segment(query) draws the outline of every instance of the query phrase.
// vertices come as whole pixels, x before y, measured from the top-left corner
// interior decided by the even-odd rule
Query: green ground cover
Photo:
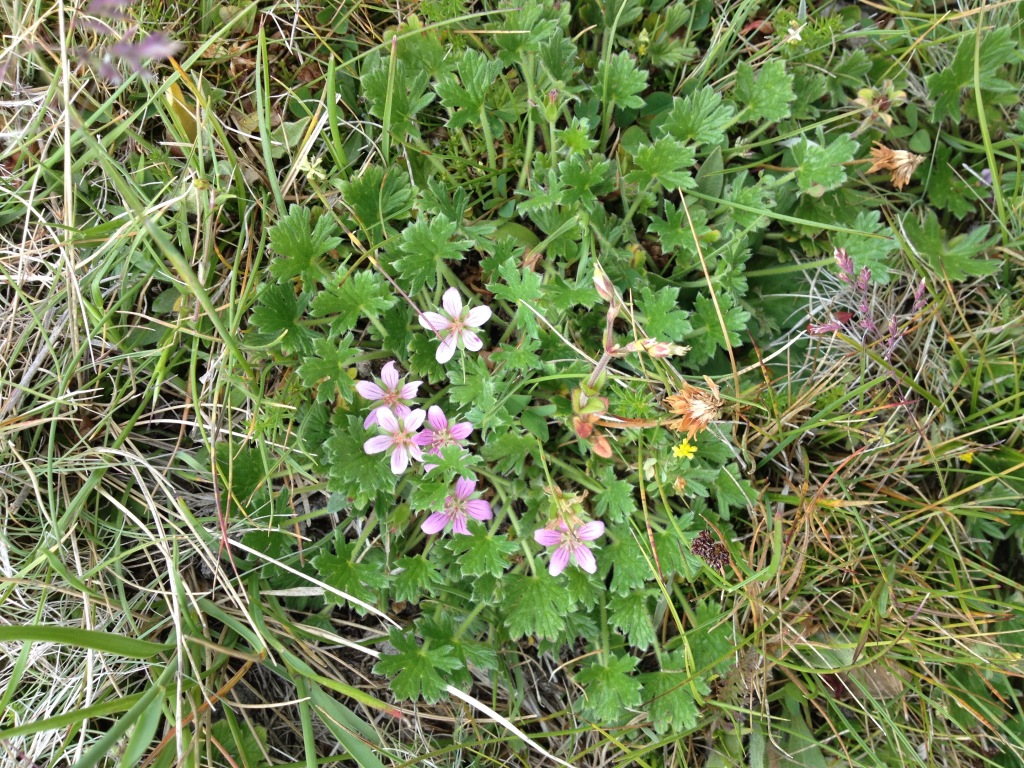
[[[1024,765],[1024,516],[1024,346],[1023,22],[1019,2],[980,4],[620,0],[574,3],[287,3],[17,2],[3,4],[0,64],[0,766],[80,766],[1015,766]]]

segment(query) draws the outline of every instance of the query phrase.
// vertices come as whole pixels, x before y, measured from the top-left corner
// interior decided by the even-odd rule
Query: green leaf
[[[425,596],[433,596],[435,592],[435,586],[443,583],[445,578],[434,563],[426,558],[421,553],[412,557],[406,556],[398,559],[396,566],[399,571],[392,581],[394,600],[410,602],[416,604]]]
[[[637,658],[627,655],[609,654],[606,663],[596,662],[585,667],[575,674],[575,680],[584,688],[583,707],[588,716],[600,723],[611,725],[617,725],[630,717],[641,702],[640,688],[641,684],[633,672],[638,662]]]
[[[402,699],[415,700],[421,697],[428,703],[435,703],[445,696],[447,682],[441,675],[451,673],[462,668],[462,664],[452,653],[452,647],[447,645],[429,648],[419,646],[415,639],[398,628],[391,628],[388,640],[397,653],[382,655],[373,669],[374,673],[392,677],[391,683],[394,694]]]
[[[693,330],[689,318],[689,313],[680,309],[678,303],[679,289],[668,285],[656,291],[646,286],[641,289],[636,303],[643,317],[643,329],[648,335],[661,341],[679,342]]]
[[[113,655],[142,659],[148,659],[174,648],[174,643],[156,643],[117,634],[57,625],[39,624],[41,625],[10,625],[0,626],[0,642],[34,642],[55,643],[94,650]]]
[[[686,336],[682,342],[692,347],[687,357],[687,364],[697,365],[711,358],[718,348],[726,349],[726,344],[721,325],[713,302],[702,294],[698,294],[695,300],[694,311],[690,317],[693,327],[692,333]],[[733,307],[727,294],[722,294],[718,300],[724,319],[726,328],[729,332],[729,342],[734,348],[741,344],[741,333],[745,331],[751,314],[739,307]]]
[[[718,145],[724,140],[726,130],[734,118],[735,108],[730,104],[724,103],[717,91],[708,84],[703,88],[683,98],[674,98],[671,110],[655,122],[656,135],[666,135],[684,143]]]
[[[694,668],[700,673],[708,674],[712,673],[725,674],[735,667],[735,656],[736,644],[733,635],[733,624],[729,621],[723,621],[725,616],[719,606],[700,600],[694,607],[695,620],[694,626],[686,631],[686,643],[693,660]]]
[[[504,623],[513,639],[517,639],[532,636],[553,641],[559,640],[566,625],[565,618],[572,608],[572,597],[560,580],[550,577],[546,572],[539,576],[511,573],[504,576],[505,597],[503,604],[506,614]]]
[[[617,541],[595,553],[601,572],[606,572],[609,567],[613,570],[609,591],[614,594],[623,595],[631,594],[645,585],[648,580],[654,578],[652,568],[636,540],[627,530]]]
[[[334,235],[338,228],[329,216],[320,216],[312,230],[310,226],[312,212],[307,208],[292,204],[289,213],[269,229],[269,245],[279,256],[271,261],[269,269],[272,275],[282,283],[302,274],[304,286],[312,286],[324,273],[315,260],[341,245],[342,239]]]
[[[810,141],[806,136],[792,148],[795,163],[798,167],[796,174],[798,186],[802,194],[819,198],[827,192],[837,188],[848,178],[843,164],[852,160],[858,149],[858,144],[845,134],[835,139],[832,143],[825,145]],[[824,139],[819,133],[819,140],[824,143]]]
[[[520,303],[529,303],[537,310],[542,296],[541,286],[542,282],[541,276],[532,270],[518,268],[511,258],[499,264],[497,271],[503,282],[493,281],[486,286],[492,292],[497,301],[506,301],[510,304],[518,307],[516,311],[516,323],[526,338],[537,334],[537,320],[532,311],[525,307],[520,307]]]
[[[646,650],[655,642],[656,637],[648,605],[650,600],[661,594],[653,588],[626,595],[614,595],[608,602],[609,623],[616,629],[627,636],[630,644],[637,649]]]
[[[626,181],[632,184],[637,184],[642,190],[655,181],[665,189],[670,191],[678,188],[691,189],[696,188],[696,181],[689,170],[694,165],[695,153],[693,149],[674,139],[662,138],[651,144],[645,144],[640,146],[634,158],[635,169],[626,174]]]
[[[566,206],[577,206],[590,212],[597,206],[599,197],[608,193],[614,186],[612,163],[606,158],[594,154],[589,156],[574,155],[558,164],[558,174],[563,190],[560,195],[559,204]]]
[[[655,733],[661,735],[669,732],[679,734],[696,728],[699,711],[694,695],[704,696],[710,694],[710,689],[702,680],[691,680],[685,669],[685,662],[675,653],[671,659],[667,659],[662,671],[644,674],[639,677],[643,685],[642,698],[647,705],[650,718]]]
[[[1002,261],[995,259],[985,259],[984,254],[994,243],[996,238],[988,239],[989,225],[979,226],[966,233],[948,240],[933,210],[928,210],[922,223],[912,216],[907,216],[904,221],[904,231],[918,253],[923,256],[937,273],[952,281],[960,281],[972,276],[984,276],[993,274],[1000,269]]]
[[[952,149],[944,143],[939,143],[935,148],[933,164],[926,191],[930,203],[938,208],[950,211],[957,219],[962,219],[974,210],[978,194],[971,192],[970,187],[964,180],[964,173],[959,172],[962,156],[958,153],[954,155]]]
[[[368,251],[382,246],[384,241],[395,234],[394,222],[407,218],[413,195],[406,172],[396,167],[385,170],[378,166],[368,166],[360,175],[335,182],[352,218],[352,224],[361,231],[364,240],[362,244]]]
[[[509,541],[505,534],[492,534],[482,528],[474,530],[470,536],[456,536],[448,540],[445,545],[451,553],[463,576],[472,577],[487,575],[498,577],[508,568],[511,558],[521,547],[518,543]]]
[[[338,414],[326,446],[328,469],[328,491],[344,494],[351,499],[353,508],[357,510],[365,508],[378,493],[386,494],[393,493],[397,477],[390,471],[389,461],[385,454],[367,455],[363,449],[363,442],[373,435],[363,429],[363,418],[351,416],[346,417]]]
[[[427,90],[430,78],[427,72],[422,69],[409,69],[401,59],[395,62],[393,82],[390,73],[390,61],[378,56],[364,70],[361,78],[362,94],[368,101],[368,111],[382,121],[389,116],[391,133],[400,141],[405,141],[406,135],[421,139],[417,114],[434,100],[435,95]],[[388,101],[390,95],[390,107]]]
[[[286,353],[309,353],[312,349],[314,340],[319,336],[301,324],[308,299],[305,294],[296,295],[292,287],[288,285],[264,283],[257,295],[257,304],[252,313],[250,321],[259,333],[252,341],[256,344],[275,344]]]
[[[929,95],[935,102],[933,117],[937,124],[947,117],[957,122],[961,116],[960,105],[962,89],[974,86],[976,42],[975,32],[971,31],[963,34],[952,62],[926,78]],[[1011,25],[1001,25],[981,35],[977,66],[981,89],[996,92],[1019,91],[1019,82],[1008,81],[999,70],[1003,65],[1021,61]]]
[[[352,348],[352,335],[346,335],[339,338],[319,338],[313,341],[313,356],[306,357],[296,371],[307,388],[316,390],[316,402],[333,402],[338,396],[351,403],[355,391],[354,382],[348,373],[354,364],[355,350]]]
[[[313,300],[311,311],[312,317],[323,318],[330,318],[331,329],[334,336],[339,337],[354,329],[362,318],[374,318],[392,307],[397,300],[390,288],[381,276],[373,270],[365,269],[350,274],[339,270],[333,278]]]
[[[318,555],[311,561],[322,581],[334,588],[371,605],[378,605],[381,600],[381,594],[387,585],[388,579],[383,567],[382,554],[379,550],[372,550],[364,557],[357,561],[353,558],[357,553],[357,542],[344,542],[340,533],[336,536],[335,546],[336,554],[322,553]],[[325,592],[325,598],[328,603],[347,604],[357,613],[362,616],[366,615],[367,610],[357,604],[346,601],[332,592]]]
[[[733,96],[735,101],[743,106],[737,119],[744,123],[761,122],[776,123],[790,116],[790,104],[795,98],[792,76],[786,72],[784,59],[773,58],[765,61],[756,75],[751,65],[744,61],[738,65]]]
[[[616,479],[613,467],[605,465],[598,479],[603,484],[603,490],[596,495],[594,502],[595,513],[597,517],[615,523],[621,523],[629,517],[637,510],[636,495],[636,487],[626,479]]]
[[[474,244],[468,240],[451,240],[459,226],[442,214],[437,214],[431,219],[421,218],[404,230],[393,246],[404,255],[393,262],[399,273],[398,280],[412,293],[416,293],[426,286],[432,289],[436,286],[438,271],[448,262],[457,262],[463,258],[463,253]]]
[[[717,504],[720,516],[724,519],[728,520],[730,516],[729,510],[733,508],[744,509],[748,508],[757,495],[756,491],[750,482],[744,478],[740,477],[738,467],[731,463],[722,468],[715,480],[714,487]]]
[[[540,460],[536,438],[531,435],[513,431],[508,431],[497,435],[486,442],[480,449],[485,460],[492,463],[494,470],[505,475],[521,476],[525,470],[526,459],[532,458],[536,461]]]
[[[484,54],[472,48],[465,48],[457,66],[458,78],[450,73],[441,75],[434,86],[443,104],[451,113],[446,125],[450,128],[457,129],[469,124],[477,124],[486,116],[489,120],[486,98],[488,89],[495,83],[502,74],[503,66],[499,59],[490,59]]]
[[[460,662],[461,667],[453,672],[450,684],[468,691],[475,680],[467,667],[471,665],[485,671],[495,670],[498,666],[498,657],[496,652],[490,645],[471,639],[476,632],[467,632],[461,627],[454,617],[449,614],[436,614],[432,616],[422,616],[416,620],[417,632],[430,647],[449,647],[453,656]]]
[[[639,95],[647,88],[648,72],[638,68],[633,57],[625,52],[619,52],[606,59],[602,59],[598,65],[596,73],[596,81],[601,84],[602,90],[601,98],[604,109],[611,109],[613,105],[637,110],[644,106],[644,100]]]

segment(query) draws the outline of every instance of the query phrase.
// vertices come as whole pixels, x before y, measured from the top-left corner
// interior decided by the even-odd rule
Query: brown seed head
[[[688,433],[686,437],[690,438],[707,428],[710,423],[718,419],[723,402],[718,387],[706,376],[705,378],[710,390],[705,390],[686,383],[678,394],[667,397],[664,401],[671,413],[679,417],[668,422],[665,426],[676,431]]]

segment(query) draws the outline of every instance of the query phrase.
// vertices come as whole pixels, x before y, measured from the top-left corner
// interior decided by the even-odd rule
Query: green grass
[[[105,36],[79,7],[24,2],[3,7],[0,76],[0,766],[230,765],[1013,766],[1024,764],[1022,661],[1024,230],[1019,84],[1024,74],[1024,26],[1017,2],[982,6],[619,2],[516,6],[433,1],[402,8],[335,3],[167,7],[144,0],[127,10],[139,38],[159,29],[182,45],[175,57],[117,85],[98,76],[103,51],[130,28],[120,19]],[[417,403],[474,425],[467,452],[444,450],[438,471],[393,476],[384,457],[364,454],[366,402],[354,389],[392,359],[420,388]],[[416,313],[436,310],[448,286],[470,307],[490,306],[481,355],[460,350],[446,367]],[[572,564],[557,577],[533,532],[557,520],[602,520],[594,577]],[[458,475],[475,477],[494,514],[464,537],[420,531]],[[687,460],[663,400],[709,376],[724,405]],[[902,189],[868,168],[875,143],[925,157]],[[703,530],[730,555],[720,570],[690,551]],[[692,348],[686,355],[651,356],[648,338]],[[832,254],[841,247],[855,263],[847,281]],[[594,290],[598,264],[615,292]],[[808,323],[843,326],[808,334]]]

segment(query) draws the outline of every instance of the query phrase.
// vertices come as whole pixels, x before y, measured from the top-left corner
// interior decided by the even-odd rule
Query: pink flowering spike
[[[605,526],[603,522],[599,521],[593,521],[580,526],[575,532],[576,537],[582,541],[592,541],[597,539],[604,535],[605,531]]]
[[[592,574],[596,572],[597,565],[596,560],[590,549],[586,545],[579,543],[573,548],[573,555],[578,565],[586,572]]]
[[[421,530],[428,535],[436,534],[442,531],[449,524],[449,518],[447,514],[443,512],[435,512],[428,517],[421,525]]]
[[[555,551],[552,556],[549,566],[549,572],[551,576],[557,576],[561,574],[569,563],[570,555],[568,548],[560,545]]]
[[[482,326],[491,316],[491,310],[485,306],[468,309],[464,308],[461,296],[455,288],[449,288],[442,296],[442,313],[424,312],[419,315],[419,322],[422,327],[435,333],[441,341],[434,356],[438,363],[444,364],[451,360],[457,348],[463,348],[472,351],[478,351],[483,348],[483,342],[478,335],[471,330]]]
[[[535,541],[543,546],[549,547],[560,544],[562,537],[561,531],[545,528],[534,531],[534,535]]]

